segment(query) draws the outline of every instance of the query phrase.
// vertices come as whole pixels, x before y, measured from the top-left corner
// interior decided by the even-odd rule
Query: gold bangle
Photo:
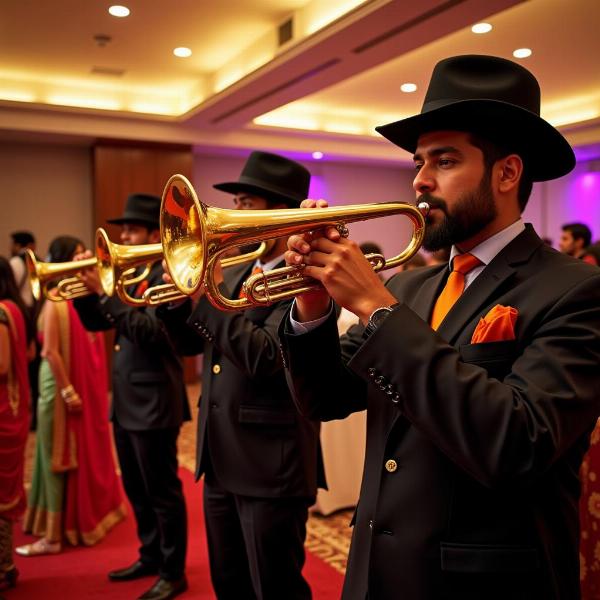
[[[60,390],[61,398],[65,399],[71,396],[76,393],[72,384],[69,384]]]

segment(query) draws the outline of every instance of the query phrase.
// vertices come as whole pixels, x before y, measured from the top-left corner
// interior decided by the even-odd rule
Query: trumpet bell
[[[162,259],[162,247],[160,243],[128,246],[114,243],[110,241],[106,232],[103,228],[99,228],[96,233],[96,257],[101,284],[104,291],[107,295],[111,296],[117,291],[127,303],[141,304],[133,301],[125,292],[125,288],[137,283],[146,277],[153,262]],[[142,274],[136,276],[135,271],[137,267],[145,264],[146,268]]]
[[[25,261],[28,277],[34,298],[39,301],[43,295],[49,299],[55,301],[68,300],[89,295],[90,292],[82,281],[75,274],[83,269],[95,266],[97,260],[93,258],[77,261],[73,261],[57,263],[50,263],[39,261],[31,250],[27,249],[25,253]],[[60,280],[56,286],[57,295],[48,294],[47,287],[50,281]]]
[[[204,223],[207,219],[207,211],[205,206],[200,203],[192,186],[186,178],[177,174],[168,180],[163,194],[160,217],[160,228],[163,252],[169,273],[174,284],[183,294],[189,295],[194,293],[202,283],[207,261],[207,237]]]

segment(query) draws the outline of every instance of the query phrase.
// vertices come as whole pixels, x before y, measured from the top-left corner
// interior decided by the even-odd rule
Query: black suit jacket
[[[575,599],[579,597],[578,540],[579,467],[600,409],[600,270],[551,250],[529,227],[498,254],[462,295],[436,333],[428,325],[431,310],[449,272],[445,266],[409,271],[392,278],[387,286],[402,303],[366,341],[361,325],[350,330],[339,346],[334,320],[308,334],[283,336],[290,385],[300,411],[311,418],[339,419],[354,411],[367,409],[367,452],[343,599],[397,599],[480,598]],[[517,308],[516,340],[473,344],[469,341],[478,322],[496,304]]]
[[[217,311],[204,296],[190,314],[191,303],[172,309],[160,308],[159,313],[175,343],[186,354],[203,353],[202,397],[199,402],[197,445],[197,479],[205,472],[208,462],[220,483],[233,493],[257,497],[314,497],[318,486],[325,486],[319,439],[319,423],[302,417],[296,410],[286,383],[277,335],[277,328],[289,305],[285,303],[233,312]],[[225,269],[221,292],[228,297],[236,296],[243,280],[249,275],[250,268],[247,264]]]
[[[86,329],[92,331],[115,330],[112,372],[113,400],[111,410],[111,419],[115,419],[124,429],[136,431],[180,426],[183,421],[191,419],[185,388],[181,358],[176,354],[161,320],[156,317],[154,308],[138,308],[123,304],[116,295],[112,297],[101,297],[94,294],[74,301],[75,307]],[[150,287],[162,283],[162,269],[160,263],[155,263],[147,279]]]

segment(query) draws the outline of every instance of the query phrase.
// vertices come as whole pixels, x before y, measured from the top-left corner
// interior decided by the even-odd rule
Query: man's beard
[[[474,236],[497,217],[497,212],[490,184],[490,174],[486,172],[476,190],[465,193],[459,198],[450,215],[446,203],[443,199],[425,193],[417,199],[417,204],[421,202],[427,202],[431,208],[436,208],[444,212],[444,218],[439,224],[433,224],[427,218],[423,246],[426,250],[431,252],[460,243]]]

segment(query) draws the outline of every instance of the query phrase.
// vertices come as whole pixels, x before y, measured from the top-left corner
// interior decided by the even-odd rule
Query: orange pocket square
[[[518,316],[518,312],[515,308],[507,306],[496,305],[480,320],[472,336],[471,343],[476,343],[493,342],[511,340],[515,339],[514,327]]]

